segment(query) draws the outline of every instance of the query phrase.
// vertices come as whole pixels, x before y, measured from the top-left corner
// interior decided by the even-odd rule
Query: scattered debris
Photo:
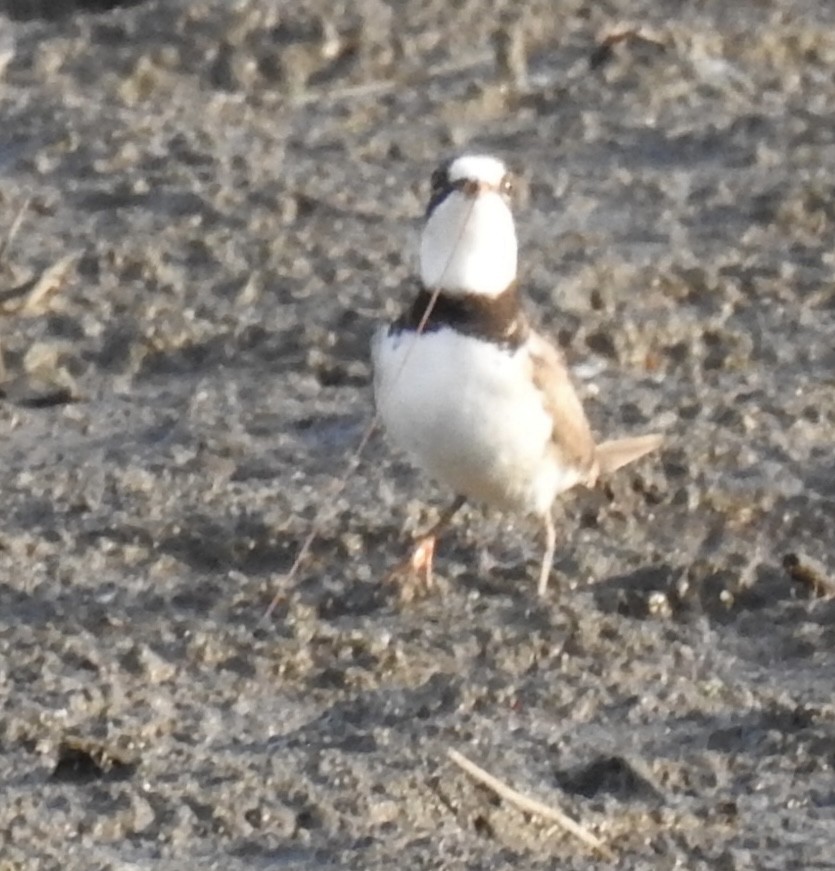
[[[528,85],[528,61],[524,30],[517,24],[498,28],[492,36],[492,44],[495,54],[495,63],[499,78],[507,86],[520,91],[525,90]]]
[[[63,782],[85,783],[105,778],[116,780],[128,779],[135,771],[139,763],[138,759],[130,756],[119,748],[96,741],[71,736],[60,743],[58,750],[58,758],[52,773],[52,779]]]
[[[0,399],[4,399],[21,408],[42,409],[78,402],[78,398],[68,386],[35,381],[22,377],[0,385]]]
[[[822,563],[807,556],[793,553],[789,553],[784,556],[782,563],[790,578],[806,587],[815,598],[835,598],[835,579]]]
[[[589,57],[589,65],[592,70],[597,70],[614,59],[615,47],[623,42],[632,47],[649,48],[656,52],[666,51],[667,45],[664,39],[657,33],[641,26],[622,26],[614,30],[610,31],[600,38],[595,48]]]
[[[602,794],[611,794],[620,800],[627,801],[633,799],[656,802],[661,801],[665,798],[665,791],[646,762],[635,756],[629,758],[618,755],[602,755],[569,771],[557,773],[557,780],[564,791],[581,795],[587,798],[592,798]]]
[[[48,306],[49,298],[63,287],[70,271],[76,260],[75,253],[65,256],[43,272],[35,281],[21,309],[21,313],[25,315],[32,315],[42,313]]]

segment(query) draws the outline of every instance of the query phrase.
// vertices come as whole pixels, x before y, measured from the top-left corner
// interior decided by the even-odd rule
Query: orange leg
[[[434,585],[433,563],[437,536],[433,534],[426,534],[417,540],[408,559],[409,569],[413,576],[420,579],[424,588],[430,590]]]
[[[392,581],[402,578],[403,587],[401,591],[405,598],[413,598],[417,591],[429,591],[434,587],[433,564],[436,540],[439,534],[449,523],[465,502],[464,497],[456,497],[455,501],[443,512],[437,522],[425,533],[416,539],[411,554],[404,560],[396,565],[387,575],[387,580]]]

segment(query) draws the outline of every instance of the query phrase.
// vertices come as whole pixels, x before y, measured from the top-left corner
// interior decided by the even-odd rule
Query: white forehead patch
[[[482,182],[496,188],[508,171],[505,164],[497,158],[487,155],[463,155],[455,159],[450,165],[448,173],[451,182],[466,180]]]

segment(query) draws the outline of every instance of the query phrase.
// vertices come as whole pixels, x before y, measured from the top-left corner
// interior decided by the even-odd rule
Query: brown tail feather
[[[613,472],[652,451],[657,449],[663,442],[662,436],[658,434],[651,434],[642,436],[622,438],[603,442],[596,447],[596,457],[598,462],[600,474],[607,474]]]

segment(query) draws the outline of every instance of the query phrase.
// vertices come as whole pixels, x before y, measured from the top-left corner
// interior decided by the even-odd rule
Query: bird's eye
[[[501,193],[508,196],[512,194],[514,189],[514,179],[511,173],[507,173],[502,179],[499,186],[499,189]]]

